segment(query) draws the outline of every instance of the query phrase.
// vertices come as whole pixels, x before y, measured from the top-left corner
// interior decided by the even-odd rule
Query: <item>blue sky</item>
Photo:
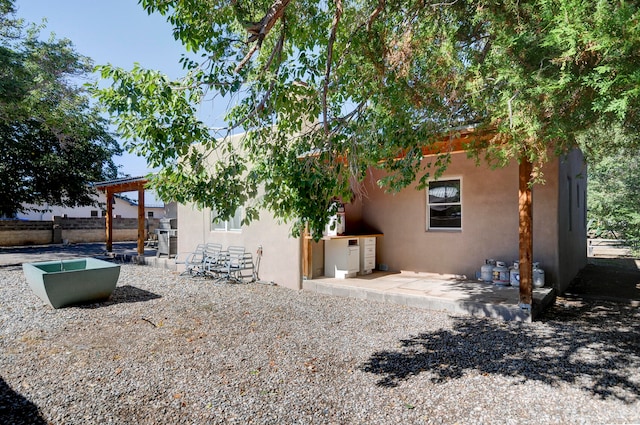
[[[161,15],[148,15],[136,0],[17,0],[15,4],[17,9],[17,16],[28,22],[40,23],[46,17],[46,29],[41,33],[44,37],[53,32],[57,38],[68,38],[73,42],[78,52],[93,59],[96,65],[109,63],[129,70],[136,61],[144,67],[159,70],[174,78],[182,76],[182,69],[178,61],[185,50],[180,43],[174,40],[171,27]],[[145,160],[126,153],[123,157],[116,158],[116,163],[123,165],[121,172],[135,176],[143,175],[148,172]]]

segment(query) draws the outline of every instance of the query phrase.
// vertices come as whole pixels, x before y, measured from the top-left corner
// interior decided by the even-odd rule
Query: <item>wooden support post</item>
[[[532,305],[532,294],[533,282],[532,269],[533,247],[533,229],[532,190],[530,184],[532,165],[530,161],[524,157],[520,159],[519,170],[519,269],[520,273],[519,296],[519,303],[521,307],[530,309]]]
[[[106,248],[107,252],[112,252],[113,232],[113,206],[114,192],[109,188],[107,188],[106,193]]]
[[[302,271],[303,279],[312,279],[312,240],[308,231],[308,229],[305,229],[302,239]]]
[[[138,188],[138,214],[137,223],[138,227],[137,238],[137,252],[139,257],[141,257],[144,255],[145,231],[145,206],[144,208],[145,200],[145,194],[144,185],[141,183]]]

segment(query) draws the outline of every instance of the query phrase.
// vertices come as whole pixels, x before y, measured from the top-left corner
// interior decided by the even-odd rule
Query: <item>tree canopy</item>
[[[588,217],[588,232],[592,237],[610,239],[622,239],[636,254],[640,253],[640,147],[617,127],[594,129],[581,137],[598,140],[610,140],[606,150],[600,149],[586,151],[588,166],[588,191],[587,195]]]
[[[120,146],[107,129],[108,123],[101,115],[98,108],[90,105],[88,94],[79,86],[81,78],[93,70],[93,64],[89,59],[77,53],[68,39],[58,40],[52,37],[45,41],[39,39],[40,28],[32,25],[28,27],[16,17],[12,0],[0,0],[0,216],[12,216],[17,212],[24,211],[28,204],[37,205],[46,204],[64,206],[89,205],[95,202],[90,183],[117,176],[117,168],[112,160],[112,155],[121,153]]]
[[[211,207],[224,216],[230,216],[238,206],[245,205],[246,219],[254,219],[259,208],[266,208],[282,219],[295,221],[294,234],[306,223],[317,235],[325,225],[334,197],[350,200],[369,167],[379,167],[389,172],[378,184],[391,191],[410,186],[423,187],[429,178],[440,173],[448,163],[449,153],[445,151],[430,161],[423,161],[422,148],[468,124],[492,133],[492,139],[470,141],[469,153],[498,167],[513,159],[531,161],[537,169],[552,155],[562,154],[576,145],[579,136],[591,128],[617,126],[622,133],[635,134],[639,128],[638,98],[640,94],[640,13],[636,2],[593,0],[472,1],[382,0],[372,1],[242,0],[139,0],[148,13],[162,13],[174,27],[174,35],[189,50],[183,59],[185,78],[173,82],[159,72],[138,67],[128,71],[110,66],[99,67],[104,78],[113,81],[109,87],[94,90],[116,119],[120,133],[131,141],[128,147],[147,157],[151,166],[162,168],[154,181],[161,197]],[[208,101],[229,103],[225,130],[214,130],[199,118],[198,106]],[[247,132],[238,144],[229,135],[240,129]]]

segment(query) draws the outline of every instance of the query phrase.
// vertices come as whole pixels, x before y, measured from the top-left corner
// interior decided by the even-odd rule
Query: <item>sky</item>
[[[160,70],[173,79],[182,75],[182,69],[178,61],[185,50],[179,42],[174,40],[170,24],[160,14],[148,15],[136,0],[16,0],[17,17],[22,18],[27,22],[40,23],[46,18],[46,27],[41,34],[47,38],[53,32],[57,38],[67,38],[72,41],[78,53],[92,58],[96,65],[109,63],[130,70],[137,61],[145,68]],[[146,165],[146,160],[129,154],[114,159],[121,166],[121,173],[133,176],[142,176],[150,171]]]

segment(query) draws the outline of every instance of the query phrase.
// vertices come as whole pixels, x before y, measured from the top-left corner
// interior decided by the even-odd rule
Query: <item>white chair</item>
[[[218,243],[207,243],[204,250],[203,269],[204,275],[208,276],[212,276],[216,268],[220,263],[222,250],[222,245]]]
[[[237,281],[234,276],[235,272],[240,268],[241,260],[245,253],[245,248],[241,246],[229,246],[226,251],[222,251],[219,256],[219,260],[215,266],[210,269],[211,275],[219,281]]]
[[[180,255],[177,256],[176,260],[176,264],[185,264],[185,269],[180,275],[199,276],[204,273],[203,262],[205,258],[205,254],[206,244],[198,244],[194,251],[186,254],[184,260],[180,260]]]
[[[255,266],[253,261],[253,257],[251,253],[244,253],[238,260],[231,268],[230,272],[232,280],[241,283],[246,283],[255,282],[257,279],[257,275]]]

